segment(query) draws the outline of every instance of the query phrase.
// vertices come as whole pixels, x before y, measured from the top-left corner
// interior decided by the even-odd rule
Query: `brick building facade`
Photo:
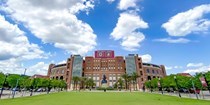
[[[161,65],[156,65],[147,63],[143,63],[142,58],[140,57],[136,54],[128,54],[130,55],[124,57],[122,56],[116,56],[114,55],[114,51],[110,50],[97,50],[99,51],[95,51],[94,56],[86,56],[84,59],[82,56],[78,55],[71,55],[71,57],[67,59],[67,62],[63,64],[57,64],[59,65],[51,64],[49,65],[48,74],[49,77],[53,79],[61,79],[66,81],[68,89],[72,89],[72,80],[71,80],[73,76],[84,77],[89,78],[93,78],[94,82],[96,83],[96,87],[100,87],[101,85],[101,81],[104,74],[107,78],[108,84],[108,86],[112,87],[122,75],[126,73],[129,74],[136,72],[140,77],[137,79],[138,83],[138,89],[142,89],[143,86],[145,82],[146,81],[150,79],[157,78],[161,78],[165,76],[166,76],[165,66]]]

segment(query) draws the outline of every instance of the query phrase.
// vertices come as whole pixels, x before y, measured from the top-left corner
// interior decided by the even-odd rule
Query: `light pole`
[[[161,82],[161,78],[159,78],[159,80],[161,92],[163,95],[162,83]]]
[[[50,78],[48,86],[47,94],[49,94],[49,93],[51,89],[51,85],[50,87],[51,83],[51,78]]]
[[[26,89],[25,81],[23,82],[24,88],[22,92],[22,98],[24,94]],[[24,75],[23,76],[27,75],[26,74],[27,69],[25,67]]]
[[[25,74],[21,75],[20,76],[17,80],[16,85],[13,91],[13,95],[12,98],[16,97],[15,96],[15,93],[18,86],[19,81],[23,75],[24,77],[27,69],[26,70],[25,68],[24,73]]]
[[[179,96],[180,98],[181,96],[181,94],[180,94],[178,85],[176,76],[174,76],[174,78],[176,85]]]
[[[191,80],[193,88],[195,94],[197,99],[198,99],[198,97],[194,84],[192,77]]]
[[[18,78],[16,82],[16,85],[14,89],[13,90],[12,94],[12,98],[14,98],[15,94],[19,81],[20,78]]]
[[[33,91],[35,82],[36,76],[35,76],[32,83],[31,87],[31,91],[30,96],[34,95],[33,94]]]
[[[6,80],[9,74],[5,74],[5,78],[3,83],[0,95],[0,100],[1,98],[1,97],[3,93],[4,86],[6,82]]]

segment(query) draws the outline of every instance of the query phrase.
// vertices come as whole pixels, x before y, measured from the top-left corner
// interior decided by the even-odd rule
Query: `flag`
[[[199,78],[201,82],[203,87],[207,87],[207,84],[204,77],[201,77]]]
[[[159,80],[158,83],[158,87],[161,87],[160,82]]]

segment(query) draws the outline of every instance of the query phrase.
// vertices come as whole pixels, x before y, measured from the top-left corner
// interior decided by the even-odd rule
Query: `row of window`
[[[94,71],[96,69],[103,69],[101,70],[105,69],[103,70],[111,69],[115,69],[115,67],[107,67],[109,68],[105,67],[93,67]],[[91,67],[86,67],[87,70],[91,70]],[[117,69],[123,69],[123,67],[117,67]]]
[[[90,76],[86,76],[87,78],[91,78],[95,81],[99,81],[100,79],[100,77],[99,76],[95,77]],[[116,81],[121,77],[109,77],[108,80],[111,81]]]
[[[52,70],[51,75],[58,74],[64,74],[65,70]]]
[[[159,74],[159,71],[157,70],[151,70],[147,69],[147,73],[158,74]]]

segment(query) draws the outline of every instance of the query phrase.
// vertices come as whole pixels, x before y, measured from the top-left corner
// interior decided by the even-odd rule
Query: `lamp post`
[[[1,98],[1,97],[3,93],[4,86],[6,82],[6,80],[9,74],[5,74],[5,78],[3,83],[0,95],[0,100]]]
[[[47,94],[49,94],[49,93],[51,89],[51,85],[50,87],[51,83],[51,78],[50,78],[48,86]]]
[[[162,83],[161,82],[161,78],[159,78],[159,80],[161,92],[163,95]]]
[[[176,76],[174,76],[174,78],[176,85],[179,96],[180,98],[181,96],[181,94],[180,94],[178,85]]]
[[[17,80],[15,88],[14,87],[12,98],[16,97],[15,96],[15,93],[18,86],[19,81],[23,75],[24,77],[27,69],[26,70],[25,68],[24,73],[25,74],[21,75],[20,76]]]
[[[35,76],[32,83],[31,87],[30,91],[31,90],[30,96],[34,95],[33,94],[33,91],[35,82],[36,76]]]
[[[12,98],[14,98],[15,94],[19,81],[20,78],[18,78],[16,82],[16,85],[14,89],[13,90],[12,94]]]
[[[198,99],[198,97],[194,84],[192,77],[191,80],[193,88],[195,94],[197,99]]]
[[[24,88],[22,92],[22,98],[24,94],[26,89],[25,81],[23,82]],[[26,73],[27,69],[25,67],[24,75],[22,76],[26,76]]]

